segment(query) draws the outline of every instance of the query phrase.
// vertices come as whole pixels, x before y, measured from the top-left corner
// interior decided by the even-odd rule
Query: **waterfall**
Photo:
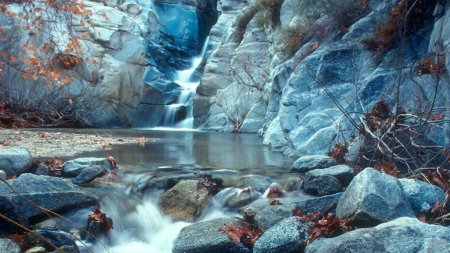
[[[201,53],[197,56],[192,58],[191,62],[191,66],[189,69],[177,71],[176,76],[175,74],[174,82],[180,85],[181,91],[176,103],[172,104],[166,106],[162,124],[166,127],[179,128],[186,128],[190,129],[193,128],[193,100],[196,90],[196,89],[199,84],[200,80],[193,80],[193,76],[195,71],[202,61],[205,54],[209,39],[209,37],[207,37],[204,43]]]

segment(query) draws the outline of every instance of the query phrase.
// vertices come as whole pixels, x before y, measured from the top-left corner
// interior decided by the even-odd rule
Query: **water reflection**
[[[139,172],[158,167],[165,166],[169,166],[192,165],[217,169],[245,170],[262,169],[267,168],[274,172],[281,168],[288,168],[292,164],[293,160],[280,154],[271,152],[263,145],[261,140],[256,134],[242,134],[207,132],[191,131],[147,130],[114,129],[70,129],[71,132],[80,133],[97,134],[103,136],[134,137],[137,141],[136,144],[116,145],[110,150],[104,150],[79,154],[75,157],[97,156],[100,157],[113,156],[119,165],[124,169],[128,171]],[[142,137],[146,138],[146,142],[144,146],[139,145],[138,139]]]

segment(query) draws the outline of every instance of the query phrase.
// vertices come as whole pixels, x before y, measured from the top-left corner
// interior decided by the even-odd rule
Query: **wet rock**
[[[58,249],[60,250],[56,250],[50,253],[79,253],[80,251],[77,246],[77,248],[76,248],[72,246],[63,246]]]
[[[249,175],[245,176],[242,176],[236,185],[236,187],[240,187],[242,188],[250,186],[251,187],[257,191],[261,193],[265,193],[264,192],[271,184],[271,183],[267,177],[259,175]]]
[[[70,177],[77,177],[85,168],[90,167],[96,165],[101,166],[103,169],[108,170],[112,170],[113,168],[110,162],[107,158],[106,158],[85,157],[87,158],[79,158],[72,160],[70,160],[64,163],[63,172],[64,175]]]
[[[292,216],[296,206],[295,204],[280,204],[282,205],[278,205],[268,206],[260,210],[256,215],[254,219],[255,219],[256,226],[264,231],[266,231],[267,230],[279,222],[284,219]]]
[[[0,170],[2,170],[8,175],[18,175],[30,169],[32,164],[32,157],[30,153],[26,149],[16,148],[6,149],[0,150]]]
[[[168,190],[175,186],[177,184],[182,181],[189,180],[198,180],[198,178],[195,174],[191,173],[193,174],[187,174],[171,175],[159,177],[156,177],[149,180],[147,187],[150,189]]]
[[[229,238],[228,234],[219,231],[219,228],[223,225],[245,226],[249,224],[238,218],[220,218],[212,220],[193,224],[182,229],[174,243],[173,253],[198,252],[237,253],[250,253],[251,251],[242,244],[236,242]]]
[[[192,221],[196,220],[200,216],[207,205],[211,197],[208,193],[207,188],[197,189],[198,185],[198,181],[190,180],[186,180],[188,181],[183,181],[177,184],[172,188],[162,194],[159,200],[159,204],[165,214],[176,220],[187,221]]]
[[[398,179],[380,172],[372,168],[366,168],[355,177],[344,193],[337,206],[337,216],[340,218],[351,219],[357,224],[363,226],[368,226],[395,219],[399,217],[415,217],[405,196],[401,185]]]
[[[303,180],[299,177],[289,177],[286,181],[284,185],[284,189],[288,192],[301,190],[303,189],[302,184],[303,186]]]
[[[420,213],[425,213],[429,212],[436,202],[443,201],[444,191],[440,188],[436,186],[419,180],[411,179],[399,179],[401,186],[402,184],[403,191],[411,206],[416,216]]]
[[[303,173],[316,169],[322,169],[330,167],[336,165],[335,161],[330,157],[329,156],[321,155],[306,155],[308,156],[303,156],[296,160],[292,166],[291,171],[299,172]]]
[[[343,191],[346,186],[350,183],[354,176],[354,172],[352,168],[348,166],[344,165],[338,165],[323,169],[317,169],[309,171],[305,175],[304,184],[304,188],[307,192],[311,192],[320,196],[327,195]]]
[[[308,224],[299,221],[298,217],[290,217],[282,220],[272,227],[263,233],[259,239],[255,243],[253,249],[253,253],[294,253],[299,252],[303,248],[302,241],[306,241],[308,236],[307,228]]]
[[[45,238],[55,246],[58,248],[64,246],[71,246],[79,251],[75,241],[78,239],[73,236],[67,232],[57,230],[37,229],[32,232],[28,232],[25,237],[24,241],[25,241],[27,245],[34,247],[43,247],[48,251],[56,249],[53,246],[39,238],[36,234],[38,234]]]
[[[6,171],[0,170],[0,177],[1,179],[6,180],[7,176],[5,172]]]
[[[97,178],[98,177],[102,176],[106,171],[105,168],[99,165],[92,165],[94,166],[85,167],[81,172],[73,181],[73,183],[77,184],[81,184],[90,182]]]
[[[258,198],[261,194],[256,191],[251,187],[247,187],[243,189],[236,189],[236,194],[233,195],[227,202],[228,206],[233,210],[235,210],[248,204],[252,202]]]
[[[23,196],[37,205],[49,210],[56,211],[65,211],[81,207],[97,204],[98,200],[93,196],[80,191],[70,180],[47,176],[40,176],[26,173],[15,179],[12,179],[8,181],[15,190]],[[11,210],[15,211],[15,215],[19,217],[24,217],[27,219],[37,218],[44,215],[37,208],[25,201],[20,197],[15,194],[12,194],[12,190],[7,185],[0,183],[0,198]]]
[[[46,176],[50,175],[50,170],[48,166],[44,163],[40,163],[37,168],[35,172],[36,175],[46,175]]]
[[[306,247],[305,253],[322,252],[336,253],[339,252],[385,252],[389,253],[406,252],[418,252],[422,253],[429,252],[448,252],[450,241],[450,229],[439,225],[432,225],[421,222],[415,218],[402,217],[379,225],[373,228],[367,228],[354,230],[334,238],[318,238]],[[443,251],[433,251],[437,249],[443,249]]]
[[[0,239],[0,252],[11,253],[21,253],[21,249],[20,249],[19,245],[18,245],[11,240],[9,239]]]
[[[240,210],[243,215],[244,218],[248,223],[253,225],[254,223],[254,218],[258,212],[259,211],[252,207],[245,207]]]

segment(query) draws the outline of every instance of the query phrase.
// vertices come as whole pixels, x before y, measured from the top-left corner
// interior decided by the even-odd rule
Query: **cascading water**
[[[202,50],[200,54],[192,59],[191,63],[191,67],[189,69],[177,71],[174,81],[175,82],[180,85],[181,91],[176,103],[172,104],[166,106],[163,121],[163,127],[183,128],[187,128],[189,129],[193,128],[193,98],[195,94],[196,89],[199,84],[199,80],[193,80],[193,76],[197,68],[200,64],[205,54],[209,39],[209,37],[207,37],[204,43]],[[181,120],[177,119],[179,118],[184,118]]]

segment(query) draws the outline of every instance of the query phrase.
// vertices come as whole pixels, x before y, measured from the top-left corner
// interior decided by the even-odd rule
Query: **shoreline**
[[[63,157],[73,156],[80,153],[92,151],[112,149],[111,146],[125,144],[142,144],[142,139],[130,137],[118,137],[104,136],[96,134],[85,134],[67,133],[55,131],[38,130],[10,129],[0,129],[0,150],[12,148],[23,148],[28,150],[34,159],[37,158]]]

